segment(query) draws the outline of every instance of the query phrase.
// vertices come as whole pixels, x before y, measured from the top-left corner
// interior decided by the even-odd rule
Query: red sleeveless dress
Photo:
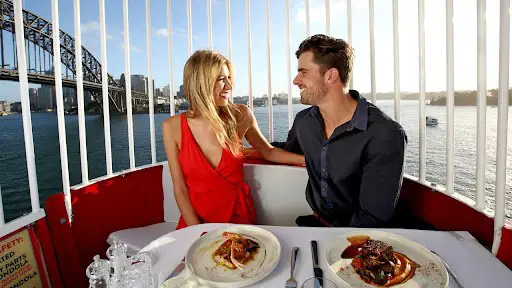
[[[197,143],[188,125],[187,119],[182,113],[181,118],[181,147],[178,157],[189,195],[191,203],[202,223],[225,223],[248,224],[255,224],[256,219],[254,206],[248,185],[244,182],[243,165],[243,159],[236,157],[227,149],[223,149],[220,162],[215,169],[209,164]],[[187,226],[181,216],[176,230]]]

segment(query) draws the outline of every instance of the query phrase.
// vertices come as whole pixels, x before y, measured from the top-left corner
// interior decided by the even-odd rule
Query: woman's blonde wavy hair
[[[201,117],[206,118],[210,123],[217,139],[223,148],[228,149],[235,155],[239,155],[242,149],[242,143],[237,131],[237,126],[236,115],[239,111],[235,104],[230,102],[225,106],[217,107],[213,98],[214,86],[221,72],[223,65],[227,65],[231,78],[231,83],[233,83],[234,74],[232,63],[222,55],[216,52],[209,50],[198,50],[187,61],[184,68],[183,80],[185,93],[187,99],[189,103],[189,111],[192,118]]]

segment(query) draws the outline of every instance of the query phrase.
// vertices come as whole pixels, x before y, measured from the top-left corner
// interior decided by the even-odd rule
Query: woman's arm
[[[165,121],[162,126],[162,133],[164,145],[173,182],[175,199],[185,223],[189,226],[200,224],[201,222],[194,209],[190,201],[188,191],[182,172],[178,157],[179,150],[176,138],[172,135],[180,135],[180,124],[181,118],[174,116]]]
[[[300,165],[305,165],[305,159],[303,155],[292,153],[279,148],[273,147],[266,139],[262,134],[259,128],[256,120],[251,110],[243,106],[246,108],[241,108],[241,113],[246,114],[246,117],[243,117],[249,122],[245,125],[248,125],[248,129],[245,134],[245,137],[249,144],[262,155],[264,159],[273,162],[285,164]]]

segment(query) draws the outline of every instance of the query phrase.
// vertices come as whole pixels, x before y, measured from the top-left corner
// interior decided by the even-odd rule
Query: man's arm
[[[389,221],[393,214],[394,209],[399,197],[403,174],[405,151],[407,140],[405,132],[399,127],[394,127],[390,130],[383,127],[377,133],[368,145],[367,149],[366,164],[364,165],[362,178],[361,182],[359,204],[356,208],[352,217],[349,225],[353,227],[376,227],[379,223]]]

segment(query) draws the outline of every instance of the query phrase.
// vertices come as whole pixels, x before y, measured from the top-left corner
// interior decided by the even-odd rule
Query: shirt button
[[[327,148],[328,147],[324,146],[323,145],[322,150],[326,150]]]
[[[321,191],[324,192],[326,191],[326,188],[324,187],[322,187]]]

